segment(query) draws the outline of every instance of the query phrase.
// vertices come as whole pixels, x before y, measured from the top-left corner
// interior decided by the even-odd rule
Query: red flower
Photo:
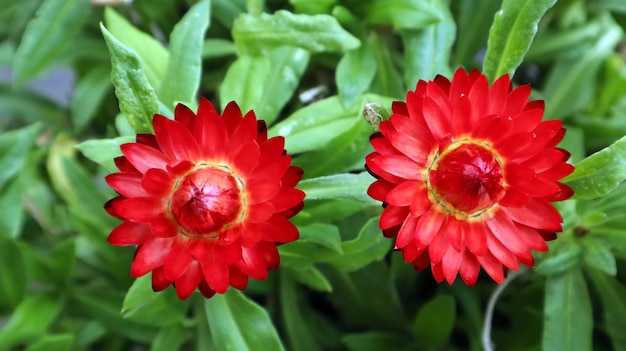
[[[248,278],[266,279],[269,269],[277,269],[280,260],[276,245],[296,240],[299,234],[296,228],[288,219],[302,209],[304,193],[294,187],[302,177],[302,169],[290,165],[291,159],[284,150],[284,137],[267,138],[267,128],[263,121],[257,121],[253,110],[243,116],[237,104],[233,102],[227,105],[221,117],[208,100],[202,99],[197,115],[180,103],[175,109],[175,121],[157,114],[153,117],[154,134],[138,134],[135,142],[120,146],[124,156],[114,159],[119,171],[106,177],[107,183],[120,194],[105,205],[108,213],[125,221],[113,230],[108,238],[109,243],[117,246],[138,245],[130,274],[136,278],[152,271],[152,286],[155,291],[160,291],[173,284],[180,299],[188,298],[197,287],[206,298],[227,291],[229,285],[241,290],[247,286]]]
[[[371,137],[375,151],[366,157],[367,168],[378,179],[368,188],[368,195],[383,202],[384,208],[379,224],[385,236],[396,238],[396,248],[400,249],[406,262],[411,262],[417,271],[430,266],[438,283],[445,279],[451,284],[459,273],[466,284],[474,286],[481,266],[498,283],[502,283],[507,268],[518,271],[518,263],[534,266],[531,250],[548,251],[545,241],[555,239],[556,233],[562,230],[562,217],[550,202],[564,200],[573,194],[570,188],[558,181],[573,171],[573,166],[566,163],[570,153],[556,147],[566,133],[559,120],[541,121],[544,107],[543,101],[528,101],[531,90],[527,84],[513,90],[508,75],[499,78],[490,88],[485,76],[475,70],[469,73],[459,68],[451,81],[441,76],[430,82],[419,81],[415,90],[407,93],[406,102],[394,102],[391,120],[380,123],[380,131]]]

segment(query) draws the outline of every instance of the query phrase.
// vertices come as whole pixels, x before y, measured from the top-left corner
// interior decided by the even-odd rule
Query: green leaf
[[[76,145],[83,155],[92,161],[101,165],[110,172],[116,172],[118,170],[114,162],[114,158],[122,155],[120,148],[120,145],[127,143],[134,142],[135,138],[132,136],[123,136],[111,139],[91,139]]]
[[[539,263],[535,269],[536,273],[548,276],[558,275],[571,270],[579,266],[583,259],[583,250],[581,245],[575,241],[570,241],[552,251],[557,253],[545,259]]]
[[[375,34],[370,35],[370,42],[377,64],[377,72],[371,87],[370,91],[385,96],[392,97],[398,99],[403,98],[406,93],[402,78],[393,59],[389,48],[390,44],[381,35]]]
[[[574,190],[574,198],[579,199],[591,199],[600,197],[605,195],[618,186],[626,177],[626,138],[625,136],[608,147],[588,157],[577,163],[574,172],[562,180],[566,184]]]
[[[117,13],[112,7],[106,7],[104,15],[106,26],[112,35],[127,47],[135,51],[139,57],[143,69],[147,79],[152,87],[159,87],[166,71],[169,59],[169,53],[165,47],[158,41],[151,36],[138,29],[122,16]]]
[[[404,78],[406,86],[412,89],[416,86],[419,79],[428,80],[432,79],[439,74],[446,76],[450,76],[451,71],[449,65],[451,48],[454,42],[456,29],[454,20],[446,2],[442,0],[431,0],[428,2],[425,1],[421,3],[428,3],[440,13],[442,19],[436,23],[419,30],[405,30],[401,32],[403,43],[405,50],[405,76]]]
[[[180,350],[183,343],[185,343],[189,337],[189,336],[185,329],[179,324],[175,324],[161,329],[153,341],[151,346],[150,351],[163,351]]]
[[[546,31],[537,36],[526,55],[526,60],[537,62],[551,62],[557,57],[565,57],[578,60],[582,56],[589,50],[589,46],[599,38],[602,34],[604,29],[601,20],[593,20],[580,26],[570,29],[560,30],[556,30],[552,32]]]
[[[420,29],[437,22],[441,20],[441,15],[438,8],[428,1],[414,0],[375,0],[368,9],[366,20],[370,23],[375,24],[392,24],[396,30],[403,29]]]
[[[496,14],[490,32],[483,67],[483,72],[492,83],[499,77],[505,74],[512,76],[522,61],[531,44],[536,33],[538,24],[545,12],[555,4],[556,0],[519,1],[515,0],[504,0],[500,9]]]
[[[585,263],[589,266],[599,270],[611,276],[615,276],[617,272],[616,260],[608,244],[591,236],[586,236],[583,241],[583,256]]]
[[[52,335],[47,335],[40,339],[36,342],[29,346],[25,351],[68,351],[72,350],[72,345],[74,341],[74,336],[71,334],[56,334]]]
[[[339,96],[344,106],[348,108],[358,101],[359,97],[368,89],[376,73],[376,60],[371,48],[367,41],[362,41],[361,47],[346,52],[339,62],[335,73],[336,77],[335,79],[337,86]]]
[[[302,13],[311,15],[329,13],[331,9],[337,2],[337,0],[289,0],[289,3],[295,8],[297,13]]]
[[[318,270],[315,266],[311,265],[304,264],[300,264],[289,267],[294,278],[301,283],[304,284],[313,289],[322,292],[332,292],[332,287],[330,283],[323,273]]]
[[[598,37],[594,38],[592,44],[585,48],[584,52],[571,58],[557,60],[545,81],[543,89],[545,99],[548,103],[545,110],[545,116],[549,118],[564,118],[572,113],[585,107],[587,103],[591,102],[596,98],[594,84],[589,84],[596,81],[597,74],[602,64],[614,51],[623,35],[623,30],[610,16],[601,18],[601,30]],[[603,125],[607,122],[603,121]]]
[[[19,236],[23,222],[23,206],[25,185],[26,183],[30,187],[33,185],[27,183],[20,178],[15,178],[4,185],[4,187],[0,187],[0,212],[3,216],[0,216],[0,237],[15,238]]]
[[[453,66],[474,67],[477,63],[477,55],[484,45],[488,37],[489,28],[493,20],[494,15],[501,5],[501,0],[482,0],[474,2],[464,1],[450,3],[450,6],[458,6],[454,12],[458,27],[457,34],[457,38],[453,55]]]
[[[227,351],[231,350],[236,351],[274,350],[278,351],[285,350],[268,314],[264,309],[248,298],[241,292],[231,288],[226,294],[218,294],[205,302],[205,308],[210,330],[215,344],[219,350]]]
[[[569,271],[561,275],[555,275],[548,277],[545,288],[544,323],[542,346],[544,350],[554,350],[585,351],[592,349],[592,335],[593,321],[591,307],[591,303],[581,269]]]
[[[295,283],[291,272],[287,270],[281,270],[280,283],[280,304],[284,326],[286,333],[286,338],[289,344],[289,349],[295,351],[323,351],[320,346],[311,330],[309,316],[304,315],[303,310],[307,305],[301,290]]]
[[[209,26],[210,16],[210,0],[203,0],[196,3],[175,26],[170,36],[170,56],[166,72],[160,86],[159,95],[161,101],[167,108],[172,108],[176,102],[182,102],[188,104],[194,103],[200,83],[202,68],[202,53],[205,33]]]
[[[26,28],[16,52],[13,66],[14,74],[14,84],[19,87],[51,66],[60,55],[67,49],[81,29],[83,25],[89,16],[90,8],[89,3],[83,0],[45,0],[39,8],[35,18],[31,20]]]
[[[341,199],[359,201],[375,205],[379,203],[367,195],[367,189],[374,180],[374,178],[366,172],[362,172],[358,174],[349,173],[306,179],[302,181],[298,184],[298,188],[306,193],[306,200]]]
[[[315,223],[313,224],[299,227],[300,236],[300,240],[314,243],[325,247],[339,254],[342,254],[341,236],[340,237],[339,229],[334,225],[322,223]]]
[[[0,134],[0,188],[23,167],[27,152],[31,147],[34,142],[41,125],[35,124],[30,126]]]
[[[240,54],[261,54],[268,49],[283,46],[295,46],[313,52],[331,51],[332,52],[345,51],[357,48],[360,44],[359,40],[341,27],[334,17],[322,14],[313,16],[300,14],[293,14],[284,10],[279,10],[271,15],[264,13],[259,16],[243,14],[235,21],[232,32],[233,37]]]
[[[414,340],[402,334],[387,332],[367,332],[363,333],[346,335],[342,340],[346,345],[350,351],[378,351],[383,350],[406,351],[416,351],[417,349]]]
[[[25,261],[21,252],[14,239],[0,236],[0,311],[5,310],[13,310],[22,300],[26,291],[27,285],[26,268]]]
[[[233,42],[229,40],[221,39],[215,39],[211,38],[204,41],[202,51],[202,57],[204,60],[218,58],[226,56],[231,56],[236,54],[236,48]]]
[[[152,290],[152,283],[151,274],[148,274],[135,280],[127,292],[122,305],[121,313],[125,319],[135,321],[145,325],[150,325],[165,328],[176,326],[184,319],[190,300],[181,301],[177,297],[174,289],[166,289],[165,291],[157,293]]]
[[[375,261],[381,260],[389,251],[392,245],[392,241],[383,236],[378,226],[378,216],[366,222],[355,239],[348,241],[342,242],[343,255],[338,256],[330,260],[331,264],[343,271],[349,272],[357,270]]]
[[[437,295],[421,307],[417,315],[413,325],[413,331],[417,338],[424,346],[436,349],[440,348],[447,343],[454,327],[456,316],[456,304],[454,298],[449,295]]]
[[[265,120],[269,125],[277,118],[281,110],[289,100],[300,82],[300,79],[308,64],[310,56],[308,52],[302,49],[291,47],[280,47],[271,50],[264,55],[255,56],[247,55],[240,56],[229,68],[220,89],[220,106],[225,106],[231,101],[236,101],[243,111],[254,110],[257,117]]]
[[[18,344],[28,342],[39,338],[43,336],[51,323],[57,315],[61,307],[57,298],[50,294],[46,293],[37,293],[24,298],[14,311],[9,320],[0,331],[0,349],[9,350]]]
[[[355,119],[360,112],[357,105],[349,109],[345,109],[337,96],[334,96],[326,99],[321,100],[298,110],[284,120],[273,126],[268,132],[270,136],[280,135],[285,137],[285,149],[290,153],[294,154],[321,148],[334,138],[347,130],[355,123]]]
[[[152,133],[152,126],[151,122],[153,117],[159,110],[159,104],[155,91],[148,81],[145,75],[138,55],[133,50],[128,48],[118,40],[101,24],[101,30],[106,42],[111,58],[112,70],[111,77],[119,103],[120,111],[125,114],[129,122],[137,133]]]
[[[62,283],[66,283],[70,280],[74,273],[74,269],[76,262],[76,250],[75,239],[71,237],[55,243],[55,244],[51,251],[49,262],[51,272],[58,282]]]
[[[83,77],[79,81],[77,85],[72,99],[70,108],[73,122],[77,131],[81,130],[90,123],[95,116],[103,100],[109,91],[110,87],[110,68],[105,66],[97,66],[92,69]]]
[[[604,327],[611,338],[614,350],[621,350],[626,349],[626,335],[623,330],[626,330],[626,288],[617,280],[604,274],[600,271],[591,269],[589,272],[593,282],[597,289],[602,303],[604,320]]]

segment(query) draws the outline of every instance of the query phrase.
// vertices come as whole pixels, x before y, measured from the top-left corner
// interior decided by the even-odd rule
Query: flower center
[[[211,165],[195,169],[178,181],[169,203],[169,210],[172,217],[178,225],[182,233],[189,236],[217,237],[221,231],[238,223],[243,219],[245,204],[242,182],[228,167]]]
[[[430,168],[427,183],[434,201],[447,211],[464,218],[480,216],[495,204],[504,195],[501,160],[496,156],[489,145],[475,142],[458,141],[450,145],[442,154],[436,155]]]

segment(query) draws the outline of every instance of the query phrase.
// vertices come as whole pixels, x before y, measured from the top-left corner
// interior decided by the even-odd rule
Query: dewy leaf
[[[271,15],[266,13],[256,16],[246,14],[242,15],[235,21],[232,32],[233,37],[240,54],[261,54],[269,49],[281,46],[293,46],[302,48],[311,52],[331,51],[332,52],[345,51],[357,48],[360,44],[359,40],[341,27],[334,17],[327,15],[313,15],[293,14],[284,10],[280,10]]]
[[[76,146],[86,158],[101,165],[110,172],[115,172],[118,170],[114,162],[114,158],[122,155],[120,148],[121,144],[133,142],[135,138],[132,136],[123,136],[111,139],[91,139],[81,143]]]
[[[432,4],[432,1],[414,0],[375,0],[368,9],[367,18],[368,22],[374,24],[392,24],[397,29],[410,29],[414,30],[423,28],[441,20],[441,15],[436,6]]]
[[[110,53],[112,66],[111,78],[112,82],[115,87],[115,92],[119,102],[120,111],[125,114],[129,122],[137,133],[148,133],[152,132],[152,127],[151,122],[153,117],[159,110],[159,104],[155,91],[148,81],[145,75],[139,58],[135,51],[126,47],[118,40],[101,24],[101,29]]]
[[[0,134],[0,188],[2,188],[7,180],[16,174],[23,166],[29,149],[34,142],[38,131],[42,126],[39,124],[33,124],[33,125],[19,129]]]
[[[358,174],[349,173],[306,179],[302,181],[298,184],[298,188],[306,193],[306,200],[313,200],[338,199],[353,200],[374,204],[378,204],[367,195],[367,189],[374,179],[366,172],[362,172]]]
[[[108,29],[119,41],[136,52],[140,58],[146,77],[152,86],[156,87],[160,86],[168,64],[169,56],[167,49],[158,41],[151,36],[138,29],[122,16],[115,12],[112,7],[106,7],[105,12],[105,22]]]
[[[337,226],[331,224],[319,223],[315,223],[308,225],[299,227],[300,236],[300,240],[311,242],[325,247],[334,251],[339,254],[342,254],[341,238],[339,230]]]
[[[554,275],[547,278],[545,292],[543,343],[543,350],[587,351],[592,349],[592,336],[593,322],[591,304],[584,278],[581,269],[575,269],[560,275]]]
[[[508,73],[512,77],[527,52],[537,31],[538,24],[545,12],[555,4],[557,0],[542,0],[530,1],[504,0],[500,9],[496,14],[490,31],[485,59],[483,65],[483,72],[488,78],[492,82],[501,76]]]
[[[90,5],[88,1],[80,0],[45,0],[39,8],[35,18],[31,20],[26,28],[16,52],[13,65],[14,75],[14,84],[20,88],[26,81],[41,73],[53,63],[70,45],[83,26],[89,15]]]
[[[284,351],[284,348],[269,316],[267,311],[248,298],[241,292],[235,289],[231,289],[225,294],[217,294],[205,302],[205,308],[210,330],[215,344],[219,350],[245,351],[263,351],[267,350]]]
[[[588,157],[577,163],[574,172],[567,177],[562,181],[574,190],[574,198],[581,199],[591,199],[600,197],[605,195],[618,186],[626,177],[626,136],[622,138],[606,148]]]
[[[435,7],[441,15],[442,19],[436,23],[430,25],[418,30],[405,30],[401,32],[403,42],[405,50],[405,76],[404,78],[406,86],[412,89],[416,86],[417,81],[421,79],[426,80],[432,79],[438,74],[446,76],[450,76],[451,71],[449,66],[450,54],[455,37],[456,27],[448,6],[447,2],[440,0],[430,0],[431,6]]]
[[[200,84],[202,68],[202,53],[205,34],[210,22],[210,7],[209,0],[202,0],[194,5],[175,26],[170,36],[170,55],[168,65],[159,92],[160,99],[166,107],[172,108],[176,102],[193,103]]]
[[[254,109],[256,116],[270,124],[277,118],[281,110],[290,99],[299,83],[300,79],[308,64],[310,55],[307,51],[299,48],[284,46],[270,50],[266,55],[241,55],[229,68],[220,89],[220,106],[226,106],[229,101],[237,101],[243,112]]]

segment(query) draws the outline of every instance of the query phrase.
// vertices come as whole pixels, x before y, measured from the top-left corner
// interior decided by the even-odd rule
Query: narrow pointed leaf
[[[557,0],[542,0],[530,1],[504,0],[500,9],[496,14],[490,32],[487,46],[487,50],[483,65],[483,72],[492,82],[504,74],[512,75],[520,64],[529,48],[536,33],[538,24],[545,12],[555,4]]]
[[[88,17],[90,10],[89,2],[82,0],[45,0],[38,9],[35,18],[30,21],[23,35],[19,46],[16,52],[13,66],[16,86],[21,86],[30,79],[35,77],[51,66],[69,47],[74,38],[78,34]]]
[[[367,194],[367,189],[374,179],[366,171],[358,174],[349,173],[306,179],[302,181],[298,184],[298,188],[305,192],[307,200],[342,199],[360,201],[373,204],[375,203]]]
[[[159,96],[162,103],[167,107],[172,108],[176,102],[193,103],[199,87],[202,68],[202,53],[205,34],[210,22],[210,0],[202,0],[194,5],[176,25],[171,33],[169,50],[170,54],[168,65],[160,87]]]
[[[118,40],[101,24],[101,30],[107,44],[111,58],[112,69],[111,76],[112,83],[115,87],[115,93],[119,101],[119,105],[120,111],[124,113],[132,127],[139,133],[152,132],[152,127],[151,122],[154,114],[159,111],[159,104],[155,91],[148,81],[144,73],[139,57],[135,51],[128,48]]]

